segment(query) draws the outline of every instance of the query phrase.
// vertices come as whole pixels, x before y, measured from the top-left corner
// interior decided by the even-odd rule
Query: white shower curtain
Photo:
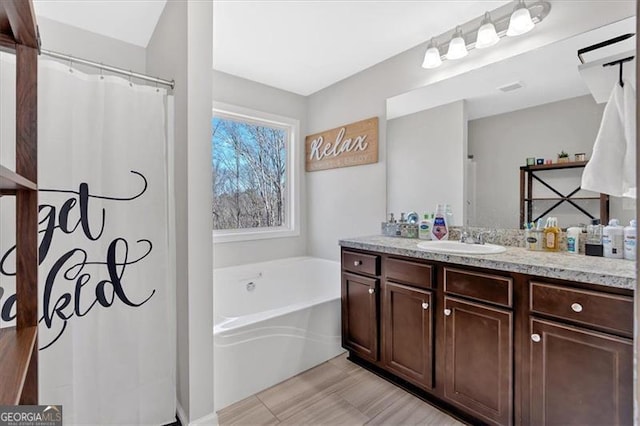
[[[171,101],[164,89],[133,84],[119,77],[88,75],[53,61],[40,60],[38,89],[40,264],[39,274],[40,288],[39,366],[40,404],[62,404],[65,424],[165,424],[175,421],[175,282],[170,253],[170,221],[167,146],[168,105]],[[13,199],[2,196],[0,205],[0,327],[12,325],[14,282]],[[0,83],[1,130],[0,161],[4,166],[13,162],[14,102],[15,65],[13,56],[3,55]]]

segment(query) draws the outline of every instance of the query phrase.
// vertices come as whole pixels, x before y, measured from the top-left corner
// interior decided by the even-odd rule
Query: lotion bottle
[[[577,254],[579,253],[580,241],[580,236],[582,233],[582,228],[578,227],[571,227],[567,229],[567,249],[568,253]]]
[[[429,214],[424,214],[424,219],[420,222],[419,227],[419,239],[427,240],[431,240],[432,238],[432,222],[429,218]]]
[[[624,256],[624,228],[619,225],[618,219],[611,219],[608,226],[604,227],[603,232],[603,245],[604,257],[622,259]]]
[[[432,231],[432,240],[448,240],[448,226],[445,209],[442,204],[438,204],[437,207],[433,222]]]
[[[624,228],[624,258],[628,260],[636,260],[637,234],[637,220],[631,220],[629,226]]]

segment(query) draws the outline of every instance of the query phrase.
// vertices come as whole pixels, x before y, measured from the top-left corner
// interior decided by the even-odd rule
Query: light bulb
[[[455,32],[450,42],[446,58],[450,60],[460,59],[461,58],[467,56],[468,52],[466,46],[460,27],[457,27]]]
[[[439,50],[433,39],[432,39],[427,50],[426,50],[422,67],[427,69],[431,69],[439,67],[442,63]]]
[[[510,18],[509,26],[507,32],[507,36],[516,36],[524,34],[528,32],[533,29],[535,25],[533,22],[529,11],[526,7],[522,0],[520,0],[516,6]]]
[[[481,49],[489,47],[494,45],[500,41],[499,36],[498,36],[494,25],[491,20],[490,16],[487,11],[483,20],[477,34],[477,38],[475,46],[476,48]]]

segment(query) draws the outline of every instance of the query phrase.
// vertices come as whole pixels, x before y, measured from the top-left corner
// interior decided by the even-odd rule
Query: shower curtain
[[[39,179],[39,234],[40,240],[39,299],[39,372],[40,404],[62,404],[65,424],[166,424],[175,421],[175,282],[171,252],[169,183],[167,127],[173,122],[168,112],[172,101],[164,89],[137,85],[118,77],[85,74],[66,65],[48,60],[40,60],[38,89]],[[13,325],[15,312],[14,200],[10,197],[0,197],[0,328]],[[14,159],[15,57],[3,53],[0,74],[0,163],[10,166]]]

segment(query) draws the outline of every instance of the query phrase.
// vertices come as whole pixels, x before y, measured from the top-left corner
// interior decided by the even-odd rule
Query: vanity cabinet
[[[378,310],[378,300],[380,281],[377,276],[380,268],[380,257],[378,256],[348,251],[342,251],[342,285],[341,300],[342,322],[342,344],[344,348],[353,352],[364,359],[373,362],[378,361],[378,323],[379,319]]]
[[[513,314],[511,310],[513,282],[512,278],[444,267],[444,330],[445,359],[444,398],[490,424],[509,425],[513,423]]]
[[[388,378],[397,384],[472,424],[511,425],[548,425],[569,424],[592,425],[632,424],[633,410],[633,291],[626,289],[580,283],[450,263],[354,249],[342,248],[342,308],[343,346],[349,351],[352,359]]]
[[[633,373],[632,368],[633,346],[631,337],[633,321],[633,299],[629,297],[570,288],[564,286],[531,281],[530,286],[530,360],[530,424],[543,425],[571,424],[590,425],[619,425],[632,424],[633,402]]]
[[[433,377],[434,365],[434,336],[433,332],[434,298],[430,290],[432,283],[432,267],[428,265],[391,258],[385,260],[385,277],[383,285],[382,314],[383,330],[382,337],[384,349],[383,356],[383,364],[386,369],[399,377],[427,390],[433,389],[434,385]]]

